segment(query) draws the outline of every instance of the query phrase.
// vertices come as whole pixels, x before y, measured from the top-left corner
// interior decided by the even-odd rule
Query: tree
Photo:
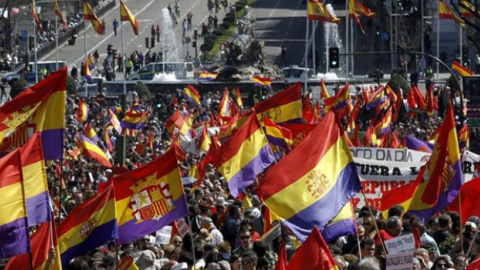
[[[28,87],[28,83],[26,80],[22,79],[17,79],[13,84],[10,91],[10,95],[12,99],[14,98]]]
[[[134,91],[137,92],[138,95],[140,99],[147,100],[151,98],[151,94],[149,88],[142,82],[140,81],[139,80],[135,86]]]
[[[67,87],[66,85],[68,95],[75,95],[77,91],[77,83],[75,79],[72,76],[68,75],[67,78]]]

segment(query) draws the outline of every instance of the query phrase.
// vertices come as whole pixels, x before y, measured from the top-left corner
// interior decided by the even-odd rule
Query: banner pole
[[[382,248],[385,254],[389,254],[388,253],[385,246],[383,239],[381,238],[379,229],[377,225],[375,216],[374,216],[372,211],[368,202],[365,194],[363,190],[362,189],[361,193],[364,199],[366,205],[372,218],[373,218],[373,224],[380,240]]]

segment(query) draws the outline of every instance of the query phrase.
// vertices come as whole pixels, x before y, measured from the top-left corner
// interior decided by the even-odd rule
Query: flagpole
[[[354,50],[354,41],[353,24],[353,20],[350,20],[350,39],[351,43],[350,46],[350,50],[352,54],[350,57],[351,57],[350,61],[351,65],[351,70],[352,76],[353,78],[354,70],[354,58],[353,54]],[[358,16],[357,14],[354,16]]]
[[[460,221],[460,232],[463,232],[462,212],[461,201],[461,192],[458,192],[459,209]],[[461,233],[459,234],[460,240],[460,244],[461,242],[460,248],[460,252],[463,253],[464,249],[463,247],[464,239],[463,233]],[[473,240],[476,238],[473,238],[472,242],[474,242]]]
[[[346,0],[346,25],[345,23],[346,29],[346,37],[345,48],[345,52],[347,55],[345,58],[345,73],[346,81],[348,84],[348,74],[349,64],[348,66],[349,58],[348,54],[349,52],[349,0]]]
[[[34,63],[35,79],[35,83],[38,83],[38,79],[37,60],[37,39],[36,37],[37,33],[36,28],[39,27],[36,23],[35,18],[33,15],[33,12],[37,13],[35,9],[34,11],[32,11],[33,26],[34,42]],[[32,8],[36,8],[36,5],[34,4],[33,3]]]
[[[437,6],[438,9],[437,14],[437,41],[436,48],[437,46],[436,55],[437,59],[439,59],[440,53],[439,55],[440,45],[440,19],[439,15],[440,11],[439,9],[440,5],[439,3]],[[436,70],[437,76],[436,80],[438,84],[439,78],[439,63],[437,60],[436,65]]]
[[[316,50],[315,36],[316,30],[316,25],[318,25],[317,21],[312,21],[312,35],[313,39],[312,50],[312,56],[313,70],[315,75],[316,73],[316,62],[315,58],[316,54],[315,50]]]
[[[89,69],[89,67],[87,65],[87,29],[88,29],[86,21],[84,17],[84,47],[85,45],[84,52],[85,55],[84,60],[85,58],[84,63],[85,73],[87,69]],[[86,98],[88,101],[88,87],[87,78],[85,77],[84,76],[85,80],[85,92]],[[87,74],[83,74],[85,75]],[[84,4],[85,6],[85,3]]]
[[[55,16],[55,34],[56,50],[56,68],[58,71],[58,62],[59,58],[58,53],[58,19],[56,15]]]
[[[124,44],[124,39],[123,26],[123,22],[121,18],[120,19],[120,24],[121,40],[122,60],[122,73],[124,74],[123,87],[123,94],[125,95],[127,94],[126,85],[126,81],[125,64],[127,59],[124,58],[126,58]],[[121,3],[119,6],[119,9],[121,9]],[[120,12],[121,15],[121,10],[119,10]],[[112,60],[115,61],[115,59]]]
[[[384,254],[388,254],[388,253],[385,246],[383,239],[381,239],[380,233],[379,229],[377,225],[375,216],[374,216],[367,199],[365,194],[363,190],[361,190],[361,192],[363,196],[365,203],[373,220],[373,224],[378,235],[381,243],[382,248],[384,252]]]
[[[307,2],[306,19],[306,27],[305,46],[305,67],[304,73],[305,75],[304,90],[305,94],[307,92],[308,82],[308,39],[309,27],[308,8],[308,4]]]
[[[459,22],[458,24],[460,29],[459,32],[459,43],[460,41],[459,48],[460,64],[463,65],[463,31],[462,31],[463,29],[461,24]]]
[[[193,262],[194,266],[196,263],[195,252],[193,235],[190,231],[189,236],[190,234],[190,238],[192,245],[192,255],[194,263]],[[192,225],[191,220],[189,215],[187,215],[187,218],[190,228],[192,228]]]

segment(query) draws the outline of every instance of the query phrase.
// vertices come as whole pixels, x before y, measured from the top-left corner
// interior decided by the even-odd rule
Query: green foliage
[[[75,79],[72,76],[68,75],[67,78],[67,91],[68,95],[75,95],[77,90],[77,83]]]
[[[408,90],[410,86],[406,79],[405,78],[396,72],[393,72],[389,81],[388,84],[392,89],[396,93],[398,93],[400,88],[402,89],[404,98],[407,98]]]
[[[147,100],[151,98],[151,94],[149,89],[142,81],[138,81],[134,88],[134,91],[136,91],[140,99]]]
[[[28,87],[28,83],[26,80],[22,79],[17,79],[13,84],[10,91],[10,95],[12,99],[14,98]]]
[[[246,3],[239,1],[235,3],[235,7],[237,11],[237,12],[245,8],[246,4]]]

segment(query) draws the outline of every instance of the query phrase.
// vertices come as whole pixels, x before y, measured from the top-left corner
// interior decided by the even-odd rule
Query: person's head
[[[337,256],[334,256],[335,263],[337,266],[339,270],[345,270],[347,267],[347,263],[345,259],[341,256],[339,255],[335,255]]]
[[[400,218],[402,218],[404,211],[404,207],[400,205],[395,205],[391,207],[390,207],[388,211],[388,217],[396,216]]]
[[[242,266],[243,266],[242,270],[254,270],[256,266],[257,262],[257,258],[256,254],[252,251],[246,251],[248,252],[243,253],[241,257],[242,261]]]
[[[257,241],[253,243],[253,250],[259,258],[260,257],[264,257],[267,251],[267,247],[263,241]]]
[[[400,218],[396,216],[391,216],[393,217],[388,218],[385,225],[387,230],[389,234],[395,237],[400,235],[403,229],[403,225],[401,220]]]
[[[226,253],[230,254],[231,252],[231,245],[228,241],[224,241],[224,242],[219,243],[218,246],[219,253]]]
[[[258,270],[271,270],[272,268],[272,266],[268,259],[267,259],[264,257],[260,257],[259,259],[258,257],[256,268]]]
[[[243,249],[250,249],[252,248],[252,244],[251,231],[247,230],[244,230],[240,232],[239,236],[240,240],[240,244]]]
[[[232,269],[233,270],[241,270],[242,268],[242,258],[236,255],[232,255],[230,258],[229,262]]]
[[[374,226],[375,219],[369,214],[363,217],[363,221],[362,226],[364,227],[365,231],[365,233],[368,233],[374,230],[375,230],[375,224]]]
[[[429,256],[429,252],[426,249],[422,248],[418,248],[414,251],[414,255],[419,261],[423,261],[425,265],[429,265],[428,264],[430,260]]]
[[[460,270],[464,269],[464,268],[466,261],[466,256],[464,254],[460,253],[454,258],[453,262],[453,266],[455,269],[456,270]]]
[[[413,257],[415,258],[412,258],[412,265],[413,263],[412,268],[414,270],[421,270],[421,266],[420,262],[417,258]]]
[[[172,241],[172,243],[175,247],[180,248],[182,247],[183,241],[181,237],[177,235],[175,235]]]
[[[435,259],[433,264],[431,270],[445,270],[450,267],[452,267],[452,264],[448,256],[443,255],[441,256],[440,256]]]
[[[362,257],[365,257],[374,256],[375,252],[375,243],[373,239],[369,238],[365,238],[360,244],[360,250]]]
[[[178,261],[180,259],[182,251],[180,248],[176,248],[168,255],[168,259],[175,261]]]
[[[438,223],[440,227],[442,230],[446,230],[448,231],[452,229],[452,227],[453,223],[451,217],[447,214],[443,214],[439,217],[438,222]]]
[[[363,259],[362,259],[359,264],[358,267],[359,270],[380,270],[380,264],[378,260],[374,257],[367,257]]]

